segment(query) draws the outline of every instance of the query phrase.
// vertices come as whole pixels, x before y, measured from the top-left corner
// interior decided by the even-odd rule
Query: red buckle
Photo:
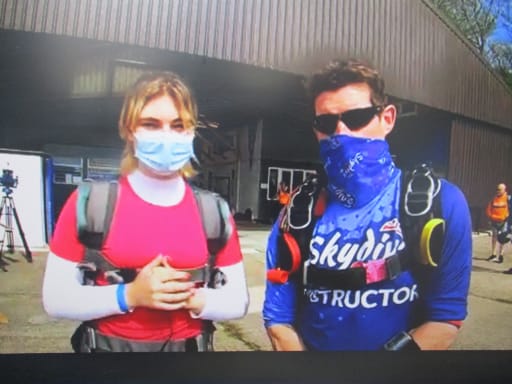
[[[278,268],[276,269],[272,269],[267,271],[267,280],[273,283],[279,284],[283,284],[287,282],[289,276],[289,272]]]
[[[388,279],[388,273],[387,268],[386,259],[377,260],[368,262],[355,261],[351,266],[351,268],[364,268],[366,273],[366,283],[368,284],[382,281]]]

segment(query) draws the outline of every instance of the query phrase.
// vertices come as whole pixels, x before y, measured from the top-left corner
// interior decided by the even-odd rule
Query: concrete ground
[[[28,263],[21,253],[4,254],[3,259],[6,263],[4,271],[0,270],[0,353],[38,353],[71,352],[69,337],[77,325],[77,322],[52,318],[46,315],[41,304],[41,285],[46,257],[46,252],[34,252],[32,263]],[[505,251],[505,262],[501,264],[492,263],[485,260],[488,256],[490,239],[486,233],[474,234],[473,268],[469,301],[469,315],[452,350],[512,350],[512,332],[510,332],[510,320],[512,316],[512,276],[502,273],[512,267],[512,248]],[[264,291],[264,252],[269,226],[249,225],[239,225],[239,234],[250,293],[251,301],[248,315],[242,319],[217,324],[217,331],[215,337],[215,346],[217,351],[264,351],[271,350],[261,319],[261,309]]]
[[[51,318],[44,311],[41,300],[41,288],[47,252],[33,252],[33,263],[28,263],[19,251],[13,254],[3,253],[3,271],[0,269],[0,353],[58,353],[73,352],[69,343],[69,337],[79,323],[74,321]],[[241,228],[239,234],[244,256],[244,260],[251,301],[248,314],[243,319],[217,324],[217,331],[215,335],[215,349],[219,351],[254,351],[271,349],[260,316],[263,295],[264,269],[264,250],[268,233],[268,226],[251,225],[245,230]]]

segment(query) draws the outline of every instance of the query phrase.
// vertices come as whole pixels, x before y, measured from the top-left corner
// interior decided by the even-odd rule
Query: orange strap
[[[272,269],[267,272],[267,280],[268,280],[274,283],[283,284],[287,282],[290,275],[298,271],[302,261],[301,253],[300,248],[297,242],[293,236],[288,232],[284,232],[282,235],[284,241],[289,251],[289,255],[291,259],[291,266],[289,270],[284,270],[280,268]],[[279,255],[282,257],[284,255]]]
[[[298,271],[303,261],[300,248],[294,236],[289,232],[286,217],[287,213],[286,210],[282,210],[280,214],[280,228],[282,232],[281,236],[288,250],[287,255],[279,255],[279,257],[284,257],[289,256],[291,259],[291,266],[289,270],[284,270],[279,267],[267,271],[267,280],[274,283],[283,284],[287,282],[290,275]],[[327,199],[326,191],[322,189],[313,208],[313,212],[311,214],[315,217],[321,216],[324,212],[326,207]],[[287,198],[290,198],[289,193]]]

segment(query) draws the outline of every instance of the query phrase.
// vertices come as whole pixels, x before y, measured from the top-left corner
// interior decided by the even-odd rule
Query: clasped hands
[[[162,255],[159,255],[140,270],[134,280],[130,283],[126,285],[126,302],[130,308],[141,307],[146,307],[155,309],[166,310],[188,309],[197,315],[201,312],[205,304],[204,292],[197,288],[194,282],[190,280],[190,273],[178,270],[169,265],[168,258]]]

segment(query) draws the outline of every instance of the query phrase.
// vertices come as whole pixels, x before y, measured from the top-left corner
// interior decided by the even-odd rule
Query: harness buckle
[[[368,262],[364,262],[358,261],[353,263],[350,268],[353,270],[357,268],[364,270],[365,282],[366,284],[370,284],[387,280],[391,280],[396,278],[402,271],[401,265],[398,256],[391,256],[385,259],[376,260]]]
[[[218,268],[214,268],[211,274],[210,282],[211,284],[211,288],[215,288],[216,289],[220,288],[226,284],[227,282],[227,278],[225,274]],[[202,282],[198,281],[198,284]]]
[[[289,277],[289,272],[281,269],[279,268],[275,268],[277,269],[271,269],[267,271],[267,275],[266,276],[268,281],[269,281],[276,284],[283,284],[287,282]]]
[[[314,201],[314,196],[318,188],[318,180],[314,178],[308,179],[305,183],[299,186],[295,193],[292,193],[289,203],[286,208],[287,214],[287,220],[289,228],[293,229],[298,230],[306,228],[310,225],[312,218],[313,207]],[[297,213],[293,215],[295,219],[300,216],[305,217],[304,223],[292,223],[291,218],[291,210],[294,209],[296,210],[295,203],[295,199],[301,200],[299,199],[308,199],[306,204],[302,204],[301,202],[297,202],[297,206],[305,210]]]
[[[303,273],[302,280],[303,286],[306,286],[307,284],[307,274],[310,263],[310,260],[307,260],[307,261],[303,263]]]
[[[90,350],[93,351],[97,348],[96,339],[96,333],[94,328],[89,326],[87,326],[85,327],[86,331],[86,337],[87,343],[86,343]]]
[[[413,171],[411,178],[407,186],[404,199],[404,211],[410,216],[421,216],[429,212],[432,206],[433,200],[439,191],[440,187],[440,184],[438,180],[433,178],[431,170],[425,164],[422,167]]]
[[[104,276],[107,281],[111,284],[120,284],[125,282],[121,274],[119,269],[115,269],[117,270],[112,270],[104,272]]]
[[[396,256],[392,256],[385,259],[386,271],[387,271],[388,279],[392,280],[396,278],[402,271],[401,265],[399,257],[395,255]]]

